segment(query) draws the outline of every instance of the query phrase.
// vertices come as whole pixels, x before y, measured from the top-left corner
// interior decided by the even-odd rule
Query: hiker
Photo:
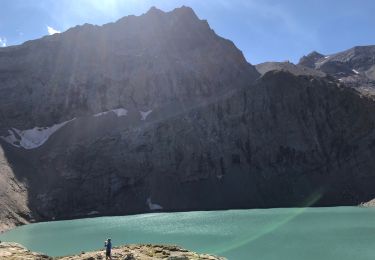
[[[104,246],[106,250],[106,260],[111,259],[112,259],[111,256],[111,248],[112,250],[111,238],[109,238],[105,241]]]

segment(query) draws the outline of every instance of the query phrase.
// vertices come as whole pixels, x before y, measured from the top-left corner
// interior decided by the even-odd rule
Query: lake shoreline
[[[173,210],[163,211],[143,212],[139,212],[131,213],[124,215],[119,214],[107,215],[96,214],[88,215],[90,214],[85,215],[75,216],[64,218],[59,218],[44,220],[31,220],[26,223],[18,223],[11,227],[4,227],[0,224],[0,235],[22,226],[39,223],[45,223],[62,221],[73,220],[80,220],[96,218],[101,217],[114,217],[131,216],[152,214],[163,213],[177,213],[200,212],[209,212],[220,211],[243,210],[261,210],[284,209],[292,209],[303,208],[301,207],[275,207],[273,208],[239,208],[223,209],[201,210],[197,209],[197,210],[193,209],[184,211]],[[363,202],[357,205],[349,205],[327,206],[311,206],[306,208],[330,208],[347,207],[351,207],[370,208],[375,207],[375,199],[367,202]]]

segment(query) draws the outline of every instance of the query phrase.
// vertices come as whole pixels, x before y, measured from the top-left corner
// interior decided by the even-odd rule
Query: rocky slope
[[[27,191],[24,180],[24,177],[20,176],[16,176],[12,167],[5,156],[4,151],[0,145],[0,209],[0,231],[9,229],[15,226],[27,223],[30,218],[29,213],[29,209],[27,203]]]
[[[298,64],[310,68],[329,74],[349,86],[357,89],[363,93],[368,94],[373,96],[375,93],[375,45],[370,46],[357,46],[341,52],[329,55],[323,55],[316,52],[313,52],[306,56],[302,57]]]
[[[329,55],[324,55],[314,51],[307,55],[302,57],[297,65],[289,62],[267,62],[256,65],[256,69],[262,74],[274,70],[282,70],[290,72],[296,75],[309,75],[321,77],[328,75],[345,84],[345,86],[354,88],[364,94],[373,98],[375,97],[375,46],[357,46],[347,50]]]
[[[64,33],[47,37],[18,46],[0,49],[0,92],[8,95],[0,95],[0,142],[6,161],[6,183],[13,179],[17,185],[0,197],[0,203],[8,206],[1,216],[1,223],[75,218],[100,215],[116,215],[160,210],[171,211],[266,207],[353,205],[375,198],[372,184],[375,179],[375,103],[337,80],[320,72],[316,75],[294,75],[286,71],[266,71],[261,78],[253,66],[247,63],[240,51],[229,41],[219,37],[209,27],[207,22],[199,20],[191,9],[184,7],[168,13],[153,8],[146,14],[139,17],[130,16],[102,27],[87,25],[71,29]],[[15,215],[9,222],[6,216]],[[300,66],[291,66],[300,72]],[[317,54],[313,61],[321,59]]]
[[[258,64],[256,66],[257,71],[263,75],[268,72],[273,70],[286,71],[291,73],[297,76],[302,75],[308,75],[320,77],[325,77],[326,75],[325,73],[317,70],[313,68],[305,67],[307,66],[298,65],[292,63],[288,61],[284,62],[266,62]]]
[[[176,246],[160,245],[126,245],[128,246],[115,247],[112,251],[112,259],[131,260],[154,260],[158,259],[175,260],[225,260],[225,258],[204,254],[194,253]],[[105,253],[103,250],[94,252],[82,252],[81,254],[77,255],[62,257],[50,257],[46,255],[30,251],[18,244],[14,243],[0,243],[0,259],[19,260],[45,259],[48,260],[88,260],[105,259]]]

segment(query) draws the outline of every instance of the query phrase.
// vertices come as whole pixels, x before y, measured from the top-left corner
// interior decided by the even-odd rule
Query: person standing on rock
[[[111,259],[112,259],[111,256],[111,251],[112,247],[111,238],[109,238],[105,241],[104,245],[106,252],[106,260]]]

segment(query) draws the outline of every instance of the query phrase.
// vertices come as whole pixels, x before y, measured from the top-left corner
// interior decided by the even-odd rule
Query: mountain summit
[[[30,127],[37,125],[49,125],[79,116],[88,115],[130,105],[147,111],[168,103],[199,101],[203,101],[219,93],[223,94],[235,87],[241,87],[254,81],[259,75],[253,66],[247,63],[241,52],[235,47],[233,43],[218,36],[210,28],[207,22],[199,20],[191,8],[183,7],[166,13],[155,8],[140,16],[129,16],[112,23],[101,26],[85,25],[72,28],[63,33],[45,37],[39,40],[30,41],[18,46],[0,49],[0,76],[2,80],[0,91],[7,95],[0,95],[0,104],[1,112],[0,129],[6,126]]]

